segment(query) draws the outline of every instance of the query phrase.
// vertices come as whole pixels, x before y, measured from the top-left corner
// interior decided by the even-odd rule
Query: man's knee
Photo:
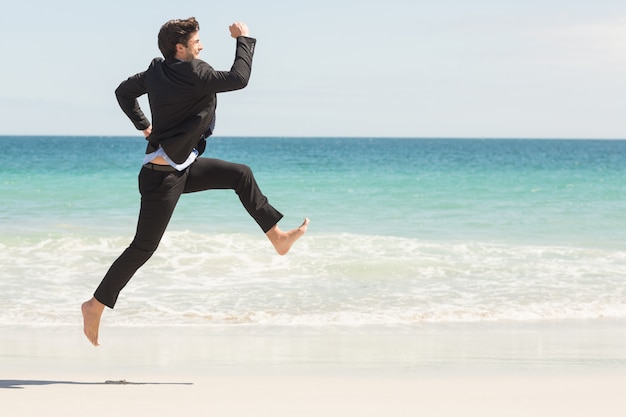
[[[242,178],[247,177],[252,177],[253,175],[252,170],[248,165],[244,164],[239,164],[239,168],[241,173]]]
[[[238,167],[240,174],[239,182],[237,188],[237,190],[239,190],[246,186],[246,185],[250,183],[253,178],[253,173],[251,168],[247,165],[243,164],[239,164]]]
[[[137,253],[137,254],[146,258],[147,259],[151,257],[157,249],[159,242],[133,241],[130,245],[130,249]]]

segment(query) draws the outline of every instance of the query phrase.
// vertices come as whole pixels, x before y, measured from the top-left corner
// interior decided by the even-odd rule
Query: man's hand
[[[249,32],[248,28],[246,24],[242,22],[236,22],[229,26],[230,34],[231,32],[231,37],[236,38],[240,36],[248,36]]]
[[[152,130],[152,126],[149,126],[149,127],[145,129],[142,131],[146,139],[149,135],[150,135]]]

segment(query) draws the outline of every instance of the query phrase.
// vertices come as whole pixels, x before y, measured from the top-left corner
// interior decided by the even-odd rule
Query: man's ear
[[[183,44],[179,43],[177,43],[175,47],[176,48],[176,52],[174,56],[174,57],[178,59],[184,59],[185,53],[185,48]]]

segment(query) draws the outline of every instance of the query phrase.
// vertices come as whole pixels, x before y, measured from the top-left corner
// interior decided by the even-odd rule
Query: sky
[[[0,80],[0,135],[72,135],[123,136],[139,134],[119,108],[113,92],[123,79],[146,69],[152,59],[160,55],[157,45],[157,31],[168,19],[195,16],[201,24],[200,38],[204,46],[201,57],[219,71],[231,68],[236,45],[227,28],[233,21],[244,21],[257,41],[251,80],[246,89],[218,95],[216,136],[546,138],[626,138],[626,0],[467,0],[319,0],[315,1],[241,0],[234,2],[139,0],[111,0],[96,3],[79,0],[34,0],[5,6],[0,17],[0,47],[4,54]],[[139,101],[149,116],[148,102],[143,96]]]

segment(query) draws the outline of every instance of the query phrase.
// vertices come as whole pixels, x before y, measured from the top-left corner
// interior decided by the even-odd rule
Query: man
[[[148,142],[143,166],[139,174],[139,189],[141,196],[141,207],[135,236],[131,244],[112,265],[90,300],[82,304],[85,336],[97,347],[100,319],[105,307],[114,308],[118,295],[134,274],[153,254],[161,239],[181,194],[213,189],[234,189],[248,213],[261,228],[280,256],[286,254],[294,243],[306,232],[309,220],[305,219],[301,226],[289,231],[282,231],[277,224],[282,217],[261,192],[249,167],[240,164],[200,157],[206,145],[206,138],[212,134],[215,124],[216,94],[244,88],[248,84],[256,39],[250,38],[247,26],[241,22],[233,23],[229,28],[232,37],[237,39],[235,59],[230,71],[217,71],[198,57],[203,48],[199,38],[199,25],[195,18],[172,20],[163,25],[158,36],[158,45],[165,59],[155,58],[147,70],[130,77],[117,88],[116,95],[120,106],[138,130],[142,130]],[[153,122],[147,120],[136,99],[143,94],[148,94]]]

